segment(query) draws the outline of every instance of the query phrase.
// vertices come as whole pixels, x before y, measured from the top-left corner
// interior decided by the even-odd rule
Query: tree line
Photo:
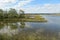
[[[7,18],[24,18],[23,13],[24,15],[24,11],[23,10],[19,10],[19,14],[16,9],[9,8],[11,9],[8,11],[5,10],[5,11],[1,9],[0,10],[0,19]]]

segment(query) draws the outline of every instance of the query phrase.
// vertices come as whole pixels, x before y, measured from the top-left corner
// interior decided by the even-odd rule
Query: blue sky
[[[48,3],[55,4],[60,3],[60,0],[35,0],[35,1],[31,3],[36,4],[43,4]]]
[[[60,13],[60,0],[0,0],[0,10],[1,8],[4,9],[14,8],[18,10],[22,9],[26,12],[29,13],[27,12],[31,13],[35,13],[33,12],[38,13]]]

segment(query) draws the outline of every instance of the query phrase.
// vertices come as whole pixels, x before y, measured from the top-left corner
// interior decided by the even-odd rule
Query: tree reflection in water
[[[20,28],[24,28],[25,27],[25,23],[24,22],[20,22],[21,26],[20,24]]]
[[[25,26],[25,23],[23,22],[19,22],[21,23],[16,23],[16,24],[18,28],[18,33],[20,33],[21,29],[22,31]]]
[[[4,23],[2,22],[0,22],[0,28],[1,30],[4,26]]]
[[[56,32],[53,32],[46,29],[42,27],[40,27],[40,29],[37,29],[37,30],[36,29],[30,29],[28,28],[27,30],[24,30],[26,24],[23,21],[22,22],[9,23],[9,22],[4,23],[2,22],[0,23],[0,29],[2,29],[5,28],[6,25],[6,29],[9,29],[9,30],[4,30],[2,32],[7,31],[9,33],[9,35],[11,34],[12,36],[8,36],[6,33],[2,35],[0,34],[0,40],[2,39],[2,40],[60,40],[60,36],[59,35],[60,35],[60,32],[59,33],[57,32],[57,33]],[[16,31],[16,29],[18,30]],[[15,32],[13,30],[15,30]],[[15,35],[14,34],[15,33]],[[36,31],[35,30],[36,30]],[[12,31],[12,32],[11,31]],[[13,33],[12,33],[13,32]],[[16,34],[17,33],[17,34]]]
[[[17,32],[18,33],[24,29],[25,25],[25,23],[23,22],[16,22],[12,23],[6,22],[0,22],[0,30],[2,33],[1,29],[4,31],[3,34],[5,32],[9,32],[9,33],[14,31],[16,33]]]

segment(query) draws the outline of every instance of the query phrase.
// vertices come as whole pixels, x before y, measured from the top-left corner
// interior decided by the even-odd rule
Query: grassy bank
[[[4,21],[9,22],[22,22],[20,21],[27,22],[47,22],[47,20],[44,20],[46,19],[39,15],[33,15],[34,18],[30,17],[27,15],[25,15],[25,18],[6,18],[0,19],[0,21],[2,21],[6,22]]]

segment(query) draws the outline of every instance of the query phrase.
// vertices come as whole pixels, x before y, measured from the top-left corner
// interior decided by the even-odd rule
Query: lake
[[[28,40],[60,40],[60,16],[53,16],[53,15],[42,15],[48,22],[15,22],[15,23],[10,23],[8,22],[8,23],[0,23],[1,26],[0,28],[0,33],[1,35],[6,34],[11,36],[15,36],[15,35],[17,36],[20,35],[19,37],[20,37],[20,40],[25,40],[28,39]],[[25,37],[23,38],[23,37]],[[26,38],[27,37],[27,38]],[[25,39],[24,39],[25,38]]]

